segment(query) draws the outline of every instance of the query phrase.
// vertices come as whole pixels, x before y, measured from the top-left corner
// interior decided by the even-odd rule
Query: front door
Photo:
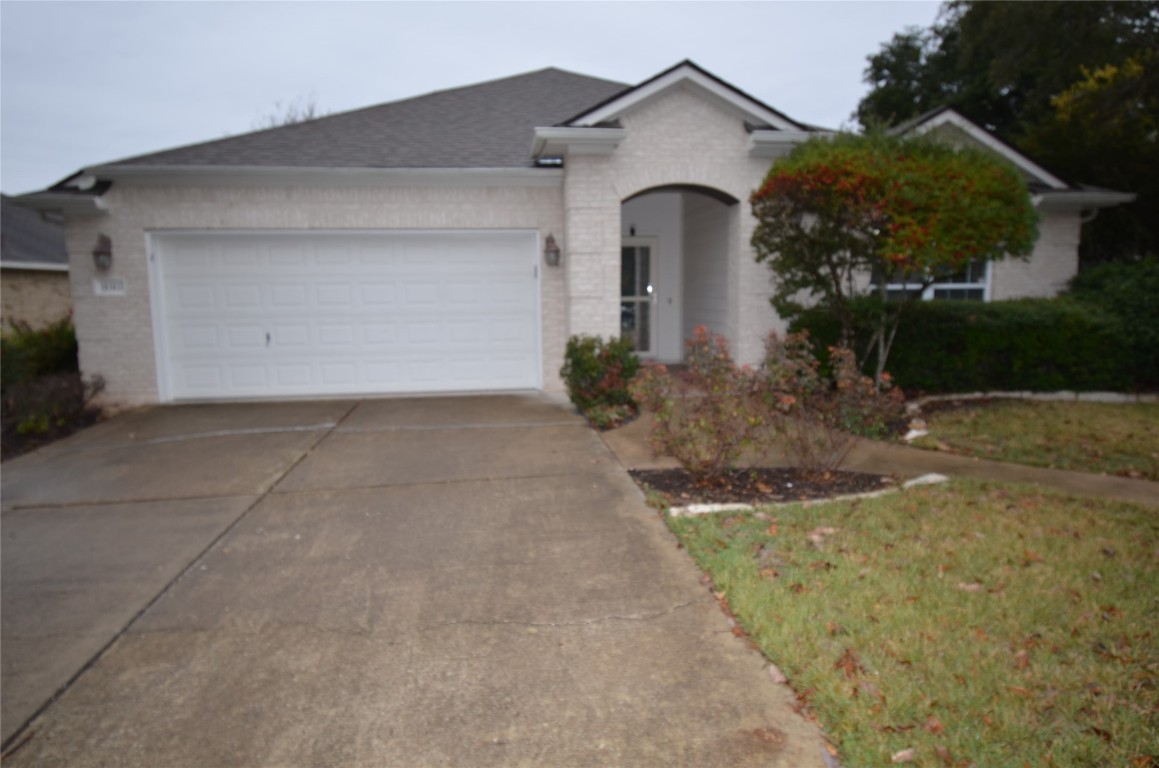
[[[653,312],[655,271],[656,241],[651,238],[632,238],[623,240],[621,256],[621,337],[630,339],[636,352],[644,356],[653,355],[656,349],[655,328]]]

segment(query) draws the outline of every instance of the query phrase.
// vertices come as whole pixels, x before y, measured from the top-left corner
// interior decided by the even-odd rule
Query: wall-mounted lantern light
[[[96,268],[101,271],[107,271],[111,266],[113,254],[111,240],[107,235],[99,234],[92,254]]]
[[[544,249],[544,255],[546,264],[551,267],[558,267],[561,257],[561,250],[555,240],[553,235],[549,234],[546,239]]]

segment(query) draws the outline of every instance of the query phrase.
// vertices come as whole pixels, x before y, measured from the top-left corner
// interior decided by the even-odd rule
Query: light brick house
[[[642,355],[676,361],[693,326],[702,323],[731,338],[740,360],[756,360],[767,332],[782,325],[769,304],[770,272],[753,258],[750,240],[755,223],[747,202],[774,158],[816,133],[686,60],[636,87],[551,69],[88,168],[43,192],[22,197],[22,204],[65,215],[82,370],[106,377],[108,398],[122,404],[262,397],[554,389],[569,334],[631,335]],[[986,272],[986,297],[1054,294],[1077,269],[1077,232],[1081,212],[1119,201],[1104,193],[1064,186],[1052,190],[1074,204],[1043,208],[1041,247],[1029,261]],[[111,265],[98,269],[92,252],[111,245]]]

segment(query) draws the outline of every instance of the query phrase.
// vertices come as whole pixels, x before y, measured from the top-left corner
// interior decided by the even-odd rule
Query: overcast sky
[[[552,66],[635,84],[687,58],[799,121],[834,127],[847,123],[866,87],[861,79],[867,56],[907,25],[929,26],[938,12],[936,2],[534,2],[520,3],[298,2],[20,2],[0,1],[0,188],[9,195],[41,189],[84,167],[147,152],[249,131],[263,114],[274,113],[276,105],[312,99],[323,112],[342,111]]]

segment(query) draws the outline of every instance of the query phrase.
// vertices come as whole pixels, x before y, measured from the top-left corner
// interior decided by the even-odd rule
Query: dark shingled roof
[[[7,195],[0,195],[0,263],[18,262],[67,265],[68,260],[63,227],[42,221],[39,212],[18,206]]]
[[[532,166],[530,152],[535,126],[553,126],[588,107],[627,89],[628,85],[550,68],[530,73],[434,93],[285,126],[124,159],[108,165],[320,167],[359,168],[500,168]]]

